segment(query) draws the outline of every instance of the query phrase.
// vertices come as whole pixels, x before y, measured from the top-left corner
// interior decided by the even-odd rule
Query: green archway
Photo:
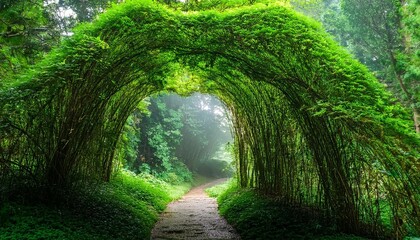
[[[287,203],[308,205],[323,208],[334,218],[342,230],[352,232],[365,231],[364,223],[379,223],[381,210],[378,204],[383,200],[388,201],[396,221],[395,229],[402,232],[407,227],[420,230],[419,154],[416,150],[420,140],[410,129],[410,121],[407,112],[399,106],[393,105],[389,95],[367,70],[327,36],[316,23],[286,8],[279,6],[253,6],[223,12],[175,12],[158,5],[142,1],[132,1],[115,7],[104,14],[92,24],[80,26],[73,37],[67,40],[32,71],[21,77],[21,83],[1,92],[1,149],[4,153],[0,160],[3,179],[12,179],[18,173],[29,178],[32,185],[63,186],[94,179],[108,180],[112,171],[113,154],[125,121],[137,104],[145,97],[165,89],[182,89],[178,86],[186,83],[178,78],[183,69],[194,75],[194,82],[187,90],[204,92],[216,95],[228,105],[234,117],[239,176],[241,186],[254,186],[261,191],[281,197]]]

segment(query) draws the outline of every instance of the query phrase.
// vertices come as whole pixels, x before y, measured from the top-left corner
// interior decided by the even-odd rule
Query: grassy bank
[[[169,202],[183,195],[191,186],[190,182],[176,185],[168,184],[152,177],[146,178],[140,178],[128,172],[121,172],[113,178],[111,182],[90,188],[83,189],[62,200],[53,206],[40,203],[29,203],[21,201],[6,202],[0,203],[0,239],[17,239],[21,240],[28,239],[118,239],[124,240],[133,239],[148,239],[160,212],[164,210]]]
[[[243,239],[302,239],[318,239],[331,240],[335,239],[348,240],[361,240],[365,238],[337,233],[334,228],[330,226],[325,222],[310,216],[309,211],[297,208],[292,208],[288,207],[268,198],[260,196],[250,189],[240,189],[232,182],[216,186],[206,190],[209,195],[218,199],[220,213],[226,218],[228,222],[234,226]]]

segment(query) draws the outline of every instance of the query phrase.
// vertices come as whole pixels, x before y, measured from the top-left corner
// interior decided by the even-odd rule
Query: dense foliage
[[[420,132],[419,104],[420,94],[420,89],[418,69],[418,64],[416,52],[418,41],[416,36],[418,31],[418,21],[416,11],[420,5],[418,1],[372,0],[342,0],[334,2],[323,9],[320,14],[320,18],[328,31],[332,33],[340,43],[348,49],[363,63],[368,66],[378,79],[385,84],[390,91],[399,99],[399,101],[412,110],[415,128],[418,133]]]
[[[224,102],[232,114],[235,139],[234,148],[241,187],[255,187],[259,192],[279,198],[284,204],[321,210],[342,231],[380,236],[384,230],[382,219],[385,211],[392,210],[388,220],[396,238],[401,238],[409,232],[420,232],[420,191],[419,138],[412,129],[412,118],[408,110],[398,104],[368,70],[328,36],[318,23],[278,4],[260,4],[236,8],[226,7],[225,11],[177,11],[149,1],[132,0],[109,9],[92,23],[78,26],[73,36],[65,40],[32,69],[15,76],[16,80],[3,85],[0,94],[0,181],[4,182],[2,193],[15,188],[39,189],[38,193],[50,199],[60,189],[65,189],[93,181],[109,181],[115,165],[116,152],[126,121],[144,98],[167,89],[182,93],[198,91],[215,95]],[[154,133],[148,135],[148,139],[164,149],[164,145],[159,136],[165,132],[157,126]],[[195,77],[189,80],[178,76],[182,69],[187,69]],[[157,157],[161,160],[168,159],[168,150],[161,149]],[[386,202],[387,209],[382,208],[381,202]],[[163,160],[162,167],[169,168]]]
[[[251,189],[246,189],[240,188],[233,182],[212,187],[206,190],[212,197],[217,197],[220,212],[237,230],[243,239],[256,240],[294,239],[353,240],[362,240],[366,238],[343,234],[338,232],[331,223],[329,219],[325,217],[323,213],[314,209],[309,209],[288,205],[267,196],[262,196]]]
[[[191,172],[210,177],[224,177],[231,175],[232,169],[229,165],[232,160],[225,148],[228,141],[232,141],[230,131],[228,119],[220,102],[212,96],[196,94],[185,98],[174,94],[162,94],[157,96],[149,98],[147,102],[143,101],[142,106],[148,105],[147,109],[140,110],[140,107],[128,118],[120,139],[120,145],[116,153],[117,160],[122,161],[122,166],[136,173],[150,174],[170,182],[185,181],[191,181]]]
[[[71,0],[50,1],[38,0],[3,0],[0,4],[0,86],[15,74],[21,72],[42,59],[53,47],[58,45],[61,39],[72,34],[71,29],[78,23],[92,20],[97,14],[101,12],[114,1],[104,0],[85,1]]]
[[[0,80],[0,87],[5,78],[24,69],[29,65],[33,64],[42,57],[42,55],[58,42],[59,34],[51,25],[50,19],[51,15],[42,6],[42,1],[34,1],[30,3],[26,1],[3,1],[0,5]]]
[[[75,192],[69,192],[64,200],[51,206],[39,201],[34,201],[29,204],[23,201],[21,196],[15,196],[16,200],[8,203],[0,202],[0,239],[99,239],[117,239],[121,240],[144,239],[149,239],[151,230],[158,218],[158,214],[164,210],[167,203],[183,195],[190,186],[176,186],[154,179],[144,180],[128,172],[120,172],[111,182],[98,185],[94,187],[90,186]]]

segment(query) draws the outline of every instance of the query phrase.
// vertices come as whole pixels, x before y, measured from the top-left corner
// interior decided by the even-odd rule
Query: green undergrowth
[[[55,204],[33,203],[29,204],[16,201],[0,204],[0,239],[75,239],[150,239],[150,232],[158,218],[159,213],[163,211],[169,202],[182,196],[191,187],[191,183],[185,183],[174,186],[151,177],[147,178],[137,176],[131,173],[123,171],[115,176],[110,183],[81,190]]]
[[[351,240],[362,240],[366,238],[338,233],[335,229],[324,222],[314,217],[309,209],[292,208],[284,205],[274,200],[256,194],[256,192],[250,189],[242,189],[237,187],[234,180],[205,190],[211,197],[217,197],[219,205],[219,211],[236,230],[241,235],[242,239],[296,239]]]

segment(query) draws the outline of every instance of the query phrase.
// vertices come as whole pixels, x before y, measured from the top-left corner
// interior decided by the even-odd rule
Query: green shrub
[[[217,198],[220,195],[226,191],[229,187],[236,186],[234,181],[236,180],[232,179],[230,180],[225,182],[221,184],[216,185],[210,188],[205,189],[206,193],[211,197]]]
[[[243,239],[318,239],[349,239],[353,240],[365,238],[337,233],[333,226],[329,225],[328,221],[317,215],[317,213],[308,209],[297,207],[291,207],[269,198],[259,195],[251,189],[242,189],[236,186],[235,181],[229,182],[206,190],[212,196],[217,196],[219,204],[219,211],[236,229]]]
[[[106,239],[126,240],[131,239],[149,239],[151,231],[160,214],[169,202],[181,196],[190,188],[191,184],[185,184],[178,186],[174,186],[150,176],[147,180],[128,171],[123,171],[114,176],[111,182],[95,186],[86,187],[69,195],[58,204],[53,206],[39,203],[22,203],[10,202],[0,206],[0,239],[10,240],[15,239],[95,239],[101,240]]]

